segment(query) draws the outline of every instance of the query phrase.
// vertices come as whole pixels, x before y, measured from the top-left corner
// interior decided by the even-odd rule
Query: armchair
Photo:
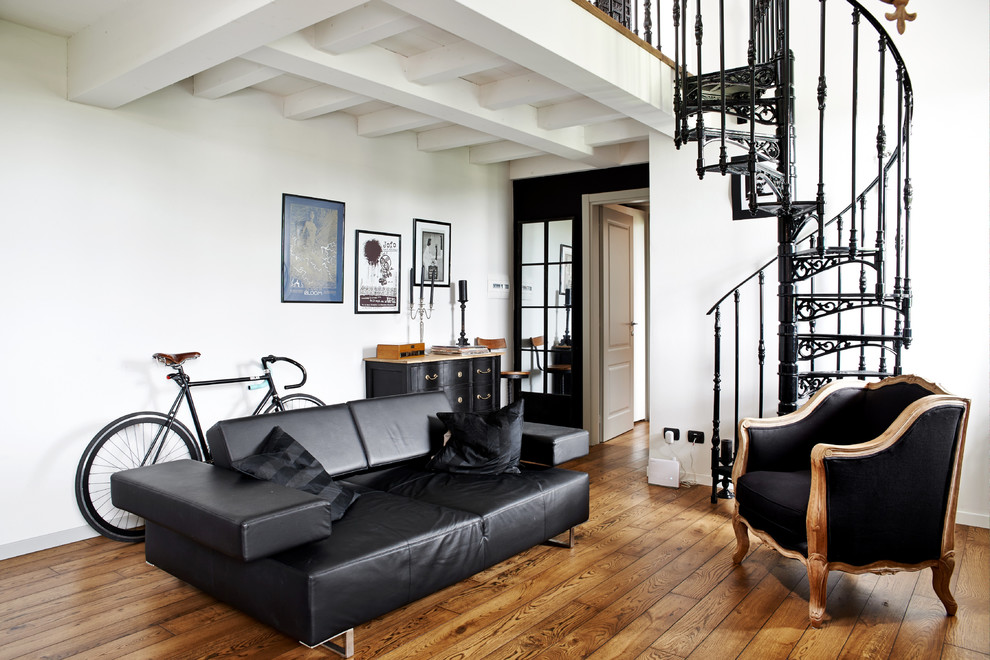
[[[797,411],[777,418],[741,420],[739,427],[739,446],[733,471],[736,496],[733,523],[737,544],[733,561],[740,564],[749,549],[748,530],[782,554],[799,560],[807,567],[810,589],[809,615],[813,627],[820,627],[824,617],[828,571],[889,573],[933,568],[933,588],[950,616],[957,608],[948,586],[954,566],[954,529],[959,478],[970,400],[950,395],[938,386],[916,376],[899,376],[871,383],[851,379],[836,381],[821,389]]]

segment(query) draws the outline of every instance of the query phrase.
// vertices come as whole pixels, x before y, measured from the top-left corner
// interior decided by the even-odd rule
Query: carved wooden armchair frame
[[[741,420],[739,427],[739,446],[733,472],[733,484],[746,474],[754,435],[765,429],[772,430],[803,423],[835,393],[850,388],[873,390],[899,383],[918,385],[931,393],[907,405],[885,431],[870,440],[847,445],[820,443],[813,446],[810,457],[811,489],[806,517],[807,555],[792,547],[784,547],[767,532],[756,527],[740,514],[738,497],[734,503],[733,525],[737,541],[733,562],[740,563],[749,550],[748,530],[781,554],[801,561],[807,568],[810,590],[809,615],[813,627],[820,627],[824,618],[827,576],[830,569],[859,574],[869,572],[884,574],[933,568],[933,587],[949,615],[955,615],[957,605],[950,592],[949,583],[954,566],[954,530],[960,473],[970,404],[968,399],[951,395],[937,385],[916,376],[900,376],[871,383],[855,380],[836,381],[819,390],[810,400],[795,412],[775,418]],[[952,408],[958,416],[944,505],[944,518],[941,522],[941,546],[938,556],[909,563],[880,559],[860,565],[829,559],[829,464],[844,459],[872,459],[894,446],[911,431],[917,421],[934,410]],[[911,506],[910,494],[904,496],[904,506]]]

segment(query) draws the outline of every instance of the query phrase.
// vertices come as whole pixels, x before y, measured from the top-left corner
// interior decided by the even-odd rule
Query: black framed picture
[[[450,286],[451,241],[451,223],[414,219],[413,232],[413,251],[412,286],[421,285],[444,287]]]
[[[401,236],[397,234],[359,230],[355,231],[355,313],[400,313],[401,267],[400,261],[401,247]]]
[[[343,268],[344,206],[343,202],[287,194],[283,194],[282,235],[282,302],[310,302],[343,303]]]

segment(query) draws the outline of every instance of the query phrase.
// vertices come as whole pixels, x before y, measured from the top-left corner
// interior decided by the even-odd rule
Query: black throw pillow
[[[336,521],[342,518],[347,509],[359,495],[356,491],[333,480],[317,459],[280,427],[276,426],[269,433],[257,454],[233,462],[232,466],[238,471],[256,478],[269,481],[316,495],[329,501],[331,505],[331,520]]]
[[[520,457],[523,420],[523,400],[521,399],[506,407],[489,413],[448,412],[438,413],[438,417],[447,427],[450,437],[446,444],[427,464],[428,469],[453,473],[486,474],[519,473],[518,465]]]

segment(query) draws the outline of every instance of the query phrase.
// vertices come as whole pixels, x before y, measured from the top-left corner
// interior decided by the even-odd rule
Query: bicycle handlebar
[[[302,387],[307,382],[307,373],[304,367],[298,362],[292,359],[286,357],[282,357],[271,355],[260,358],[264,369],[268,369],[268,364],[280,361],[288,362],[300,370],[302,377],[299,383],[284,386],[284,389],[294,389]]]

